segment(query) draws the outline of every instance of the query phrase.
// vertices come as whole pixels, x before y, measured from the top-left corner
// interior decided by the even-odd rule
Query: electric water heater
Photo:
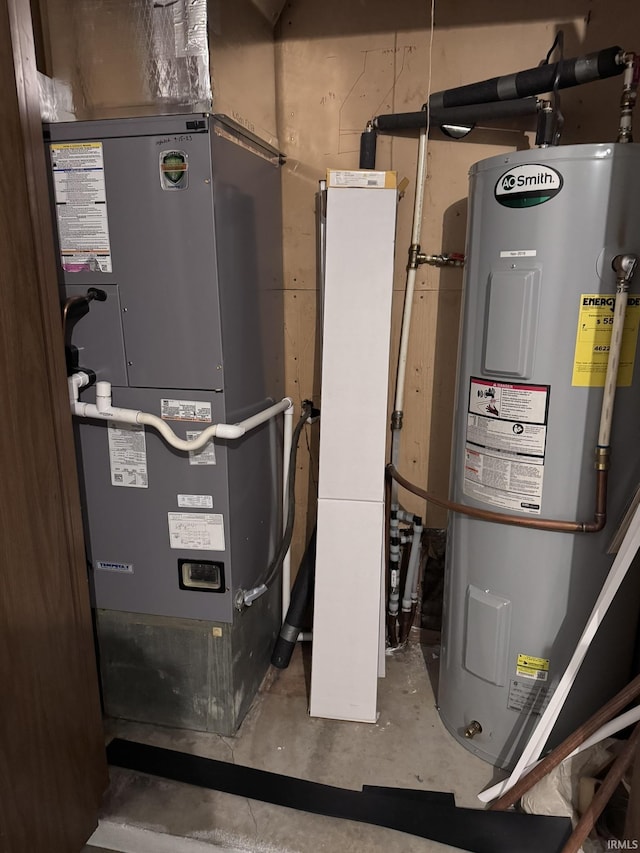
[[[452,465],[452,499],[470,506],[523,518],[593,520],[596,484],[595,457],[615,299],[614,257],[627,253],[640,254],[640,144],[592,144],[552,147],[493,157],[472,166],[464,296]],[[607,551],[627,504],[640,480],[640,368],[635,364],[640,308],[640,274],[630,288],[612,428],[607,524],[601,532],[573,533],[530,529],[450,514],[445,593],[445,618],[438,703],[442,719],[453,736],[483,759],[504,768],[513,764],[554,691],[573,652],[614,557]],[[633,566],[588,654],[548,745],[559,742],[628,681],[634,648],[637,612],[637,573]]]

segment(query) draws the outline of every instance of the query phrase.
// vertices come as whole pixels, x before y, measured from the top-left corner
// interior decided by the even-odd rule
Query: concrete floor
[[[475,794],[496,777],[493,769],[458,745],[439,722],[423,650],[414,644],[406,650],[387,658],[387,677],[380,681],[379,700],[380,719],[375,725],[313,719],[308,716],[308,651],[298,648],[289,670],[279,673],[259,695],[236,737],[229,738],[203,733],[168,729],[122,721],[108,721],[108,735],[123,737],[341,787],[359,789],[364,784],[454,791],[458,806],[480,807]],[[264,853],[363,853],[445,853],[453,848],[383,828],[291,810],[230,795],[112,768],[110,785],[101,817],[104,826],[124,825],[184,837],[230,849],[260,851]],[[95,836],[95,843],[106,843],[104,834]]]

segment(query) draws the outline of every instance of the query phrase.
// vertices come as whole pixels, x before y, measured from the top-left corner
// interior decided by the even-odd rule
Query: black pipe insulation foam
[[[430,96],[429,103],[432,111],[444,108],[452,108],[475,104],[505,101],[553,91],[557,68],[559,71],[558,88],[563,89],[618,75],[624,71],[624,64],[621,60],[622,50],[619,46],[613,46],[591,54],[544,65],[514,73],[435,93]]]
[[[535,115],[539,109],[538,100],[534,97],[515,100],[464,106],[463,107],[430,109],[430,125],[436,127],[451,125],[474,125],[479,122],[530,115]],[[377,130],[391,132],[402,130],[418,129],[426,127],[427,113],[424,109],[418,112],[390,114],[377,116],[374,120],[374,125]]]
[[[316,542],[317,531],[317,525],[313,531],[299,567],[291,593],[290,605],[274,648],[271,658],[271,663],[276,667],[282,669],[287,668],[296,645],[298,635],[302,629],[306,610],[313,593],[315,574]]]
[[[375,128],[372,126],[366,129],[361,135],[360,144],[360,150],[359,169],[375,170],[377,134]]]

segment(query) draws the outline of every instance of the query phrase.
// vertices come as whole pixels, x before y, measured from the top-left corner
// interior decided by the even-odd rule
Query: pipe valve
[[[464,733],[465,738],[472,739],[476,735],[482,733],[482,725],[476,720],[472,720],[465,730]]]
[[[638,256],[634,254],[622,254],[616,256],[612,262],[612,267],[616,275],[617,283],[628,286],[634,274],[638,261]]]
[[[455,267],[460,268],[464,266],[465,260],[465,256],[460,253],[447,253],[433,254],[417,253],[417,264],[426,264],[440,268],[443,267]]]

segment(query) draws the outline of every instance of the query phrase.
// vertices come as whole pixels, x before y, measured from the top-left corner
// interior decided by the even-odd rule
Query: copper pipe
[[[583,843],[587,839],[597,820],[616,789],[633,758],[640,738],[640,722],[634,729],[631,735],[613,764],[589,806],[581,817],[568,841],[564,847],[561,853],[578,853]]]
[[[603,706],[588,720],[580,726],[538,764],[518,781],[515,785],[492,804],[490,810],[503,811],[515,804],[524,794],[600,728],[620,712],[640,694],[640,674]]]
[[[601,531],[606,523],[607,493],[607,484],[608,472],[604,462],[599,461],[596,473],[596,487],[594,520],[590,522],[569,521],[549,519],[542,519],[504,514],[472,507],[435,496],[404,478],[391,463],[386,468],[387,475],[404,488],[427,501],[448,510],[486,521],[540,530],[574,533],[588,533]],[[603,454],[598,454],[601,461]]]

